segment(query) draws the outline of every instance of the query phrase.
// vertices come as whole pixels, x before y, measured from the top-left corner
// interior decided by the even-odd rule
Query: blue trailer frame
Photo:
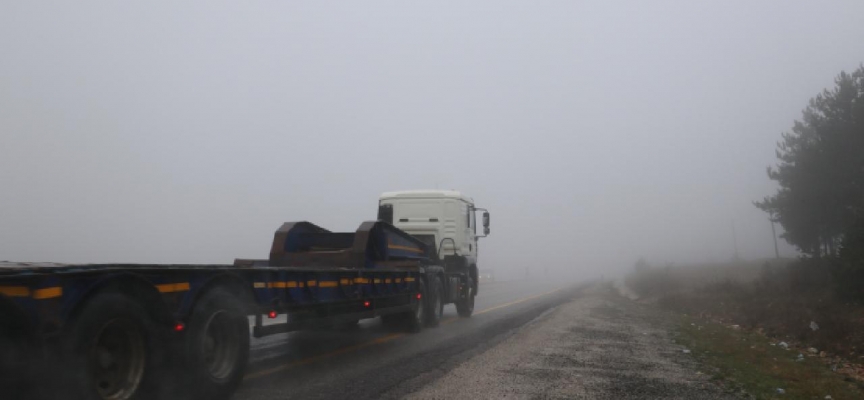
[[[0,264],[0,301],[10,302],[28,318],[28,323],[37,335],[58,334],[88,297],[113,284],[132,286],[145,293],[151,310],[158,312],[164,321],[183,323],[187,320],[196,301],[207,290],[219,286],[231,286],[242,291],[258,307],[249,314],[262,315],[275,310],[278,314],[306,309],[311,306],[343,306],[360,305],[356,313],[370,315],[386,304],[392,307],[393,300],[405,297],[405,301],[395,306],[411,305],[419,277],[435,267],[426,263],[426,250],[423,243],[381,222],[364,223],[352,237],[349,250],[343,253],[350,256],[361,254],[364,265],[360,267],[349,265],[322,265],[320,260],[334,259],[335,252],[302,251],[317,239],[302,235],[312,227],[323,229],[306,222],[284,224],[276,234],[274,248],[281,246],[281,251],[273,250],[270,260],[236,260],[234,265],[95,264],[75,265],[12,263]],[[294,260],[310,253],[320,259],[309,266],[297,266],[305,259]],[[383,251],[375,256],[366,253],[365,246],[371,241]],[[356,252],[354,247],[363,247],[362,251]]]
[[[145,310],[162,341],[172,344],[173,351],[182,353],[188,324],[194,324],[196,309],[202,301],[216,291],[233,296],[245,315],[255,315],[254,337],[302,329],[326,327],[373,317],[402,316],[427,320],[438,317],[445,301],[459,296],[445,293],[459,277],[449,277],[423,242],[383,221],[364,222],[354,233],[334,233],[307,222],[286,223],[275,233],[269,259],[260,260],[235,260],[234,264],[216,265],[89,264],[83,265],[0,263],[0,317],[7,329],[0,329],[0,343],[14,341],[16,348],[38,346],[48,355],[63,353],[64,342],[94,298],[110,293],[129,298]],[[287,322],[264,325],[263,319],[287,313]],[[233,375],[230,384],[213,383],[229,393],[239,382]],[[6,377],[16,371],[0,371]],[[206,393],[222,393],[215,389]],[[130,395],[141,397],[141,392]]]

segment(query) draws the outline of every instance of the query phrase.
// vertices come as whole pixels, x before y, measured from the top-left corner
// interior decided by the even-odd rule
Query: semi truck
[[[384,193],[379,200],[378,220],[364,222],[353,232],[333,232],[309,222],[288,222],[275,232],[267,259],[236,259],[233,264],[215,265],[0,263],[0,392],[3,398],[55,398],[88,400],[185,398],[194,399],[228,399],[242,381],[248,362],[251,338],[298,330],[336,328],[379,316],[386,325],[414,332],[439,325],[444,305],[454,303],[461,318],[471,316],[478,291],[477,240],[489,234],[489,212],[476,207],[471,199],[456,191],[407,191]],[[476,213],[482,211],[483,235],[476,234]]]

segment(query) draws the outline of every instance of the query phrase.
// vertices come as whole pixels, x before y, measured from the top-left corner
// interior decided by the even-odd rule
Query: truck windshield
[[[393,204],[393,220],[396,224],[409,222],[413,223],[432,222],[438,222],[442,220],[443,206],[442,202],[431,200],[421,200],[401,200],[397,203]]]

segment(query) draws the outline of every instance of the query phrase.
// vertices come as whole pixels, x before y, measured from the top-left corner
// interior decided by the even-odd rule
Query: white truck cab
[[[489,213],[484,209],[475,207],[473,199],[457,191],[443,190],[413,190],[405,191],[384,192],[380,197],[378,219],[389,223],[423,241],[435,251],[439,259],[445,263],[445,267],[467,268],[475,285],[478,281],[477,269],[478,251],[478,239],[489,234]],[[478,235],[476,211],[482,211],[482,235]]]

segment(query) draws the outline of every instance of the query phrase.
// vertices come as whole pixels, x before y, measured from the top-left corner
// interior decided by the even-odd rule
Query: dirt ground
[[[414,399],[650,399],[738,399],[711,383],[684,349],[675,343],[671,333],[672,325],[669,315],[620,297],[609,288],[600,286],[587,289],[578,297],[542,315],[494,347],[466,361],[435,381],[408,397]]]

